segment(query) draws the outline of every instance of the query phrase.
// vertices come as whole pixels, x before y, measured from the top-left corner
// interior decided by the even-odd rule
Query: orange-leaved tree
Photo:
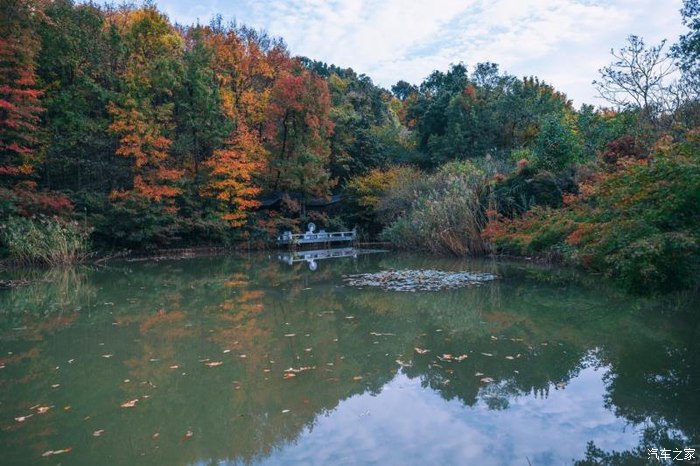
[[[113,119],[110,129],[119,139],[116,155],[133,159],[133,188],[131,192],[153,201],[162,202],[168,210],[174,211],[174,199],[181,191],[176,182],[183,175],[169,155],[171,140],[167,134],[172,125],[173,101],[174,90],[179,82],[183,44],[182,39],[169,23],[167,18],[150,5],[141,9],[117,11],[108,19],[122,30],[127,56],[122,78],[124,82],[125,91],[118,102],[112,102],[108,109]],[[118,199],[130,193],[118,192],[113,196]]]
[[[262,191],[254,182],[254,177],[264,165],[264,159],[267,153],[257,136],[244,125],[240,123],[238,128],[225,143],[225,147],[214,152],[213,157],[204,164],[210,169],[210,178],[209,185],[205,190],[205,194],[213,195],[219,202],[219,210],[223,219],[227,220],[233,227],[239,227],[245,225],[249,211],[259,205],[256,196]]]

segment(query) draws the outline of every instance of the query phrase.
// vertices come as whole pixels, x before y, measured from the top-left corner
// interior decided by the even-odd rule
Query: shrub
[[[668,137],[663,138],[656,144],[656,153],[645,159],[637,159],[626,156],[619,159],[615,170],[597,174],[580,186],[580,194],[564,196],[564,208],[530,211],[522,217],[510,219],[502,215],[493,215],[484,235],[502,251],[523,254],[534,252],[543,253],[566,250],[587,269],[602,273],[620,282],[629,290],[644,293],[664,292],[692,287],[698,283],[700,276],[700,218],[697,209],[700,204],[700,131],[688,131],[685,140],[672,145]]]

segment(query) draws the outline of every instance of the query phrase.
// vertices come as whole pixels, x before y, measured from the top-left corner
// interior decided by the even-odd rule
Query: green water
[[[15,273],[12,277],[39,280],[31,285],[0,292],[0,465],[67,465],[392,464],[561,465],[584,460],[588,443],[593,442],[602,459],[616,450],[628,464],[647,464],[648,448],[700,448],[700,328],[689,314],[699,304],[687,295],[655,300],[630,297],[605,285],[604,280],[530,265],[429,258],[389,253],[320,261],[315,272],[303,264],[287,265],[268,255],[111,264],[104,268]],[[413,293],[344,287],[342,275],[390,268],[496,272],[501,279],[476,288]]]

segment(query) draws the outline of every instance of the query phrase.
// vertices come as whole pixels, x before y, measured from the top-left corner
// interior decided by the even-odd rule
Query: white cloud
[[[638,34],[651,44],[667,37],[672,44],[683,31],[680,16],[681,0],[441,0],[428,3],[422,0],[293,0],[284,2],[245,0],[231,3],[214,0],[193,7],[182,5],[176,0],[161,1],[159,6],[175,20],[185,23],[194,22],[198,17],[202,23],[218,13],[284,38],[292,53],[352,68],[386,87],[400,79],[419,83],[434,69],[446,70],[450,63],[462,62],[472,65],[485,60],[498,63],[503,70],[519,76],[535,75],[551,83],[577,103],[596,103],[592,80],[598,77],[597,70],[610,61],[609,49],[623,47],[628,34]]]

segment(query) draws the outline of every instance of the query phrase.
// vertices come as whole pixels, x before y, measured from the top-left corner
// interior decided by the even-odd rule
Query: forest
[[[399,80],[387,90],[353,70],[293,55],[283,40],[216,16],[208,25],[176,25],[153,4],[113,6],[62,0],[0,0],[0,258],[6,264],[64,264],[121,251],[203,246],[266,248],[282,230],[301,231],[310,220],[330,231],[357,227],[364,239],[390,242],[397,248],[460,256],[490,254],[529,257],[571,264],[614,280],[631,292],[654,293],[697,288],[700,275],[700,0],[686,0],[678,18],[689,31],[672,43],[648,44],[633,34],[622,48],[614,49],[595,83],[606,105],[575,108],[566,95],[537,77],[515,77],[492,63],[454,64],[444,71],[436,70],[418,85]]]

